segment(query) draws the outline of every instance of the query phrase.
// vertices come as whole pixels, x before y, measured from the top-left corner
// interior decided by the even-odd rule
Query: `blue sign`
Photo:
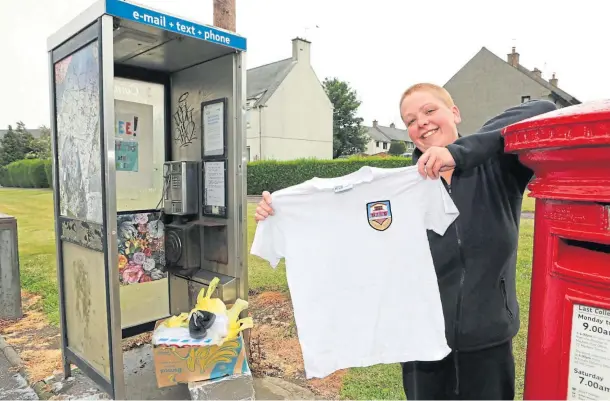
[[[115,139],[115,150],[116,170],[121,171],[138,172],[138,143],[136,142],[119,140],[120,139]]]
[[[208,26],[198,24],[131,4],[123,0],[106,0],[106,13],[121,18],[141,23],[184,35],[233,48],[238,50],[245,51],[247,47],[246,38],[239,36]]]

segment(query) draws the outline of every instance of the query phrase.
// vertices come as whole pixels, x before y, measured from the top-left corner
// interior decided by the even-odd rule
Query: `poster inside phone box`
[[[185,384],[189,382],[203,381],[233,375],[250,374],[242,334],[236,338],[227,340],[221,345],[189,346],[185,347],[171,346],[153,346],[153,358],[158,388],[173,386],[177,384]],[[159,326],[163,321],[158,321],[155,328]]]

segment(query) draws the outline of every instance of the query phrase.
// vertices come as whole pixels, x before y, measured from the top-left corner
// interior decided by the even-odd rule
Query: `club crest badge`
[[[367,204],[367,210],[368,222],[370,226],[374,229],[378,231],[383,231],[387,230],[390,226],[392,222],[392,216],[391,205],[390,201],[386,200],[387,201],[381,201],[371,202]]]

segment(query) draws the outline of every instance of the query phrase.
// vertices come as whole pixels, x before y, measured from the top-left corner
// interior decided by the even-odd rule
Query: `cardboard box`
[[[222,345],[210,345],[179,347],[175,346],[153,346],[153,358],[157,383],[159,388],[172,386],[181,383],[186,383],[214,379],[232,375],[249,374],[250,370],[247,360],[243,337],[240,334],[237,338],[225,341]]]

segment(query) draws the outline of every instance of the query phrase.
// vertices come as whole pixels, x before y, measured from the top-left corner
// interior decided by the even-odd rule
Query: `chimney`
[[[558,80],[555,73],[554,74],[553,72],[552,77],[549,81],[550,84],[556,87],[558,86]]]
[[[395,128],[395,124],[393,123],[391,123],[390,126],[390,128]]]
[[[310,63],[310,46],[311,42],[297,37],[297,38],[292,39],[292,57],[294,61],[301,62]]]
[[[213,25],[219,28],[230,31],[236,32],[236,0],[213,0]]]
[[[534,70],[532,71],[537,77],[541,78],[542,76],[541,77],[542,72],[538,68],[534,68]]]
[[[377,127],[378,125],[378,121],[377,120],[373,120],[373,127]]]
[[[516,52],[516,48],[514,47],[512,47],[512,52],[508,54],[507,55],[507,62],[511,65],[516,68],[519,64],[519,53]]]

